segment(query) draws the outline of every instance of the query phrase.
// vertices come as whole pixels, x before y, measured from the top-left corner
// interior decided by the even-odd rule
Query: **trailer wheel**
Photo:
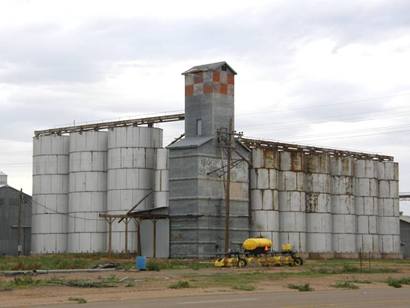
[[[246,267],[247,265],[247,261],[244,259],[238,259],[238,266],[239,268]]]
[[[299,257],[296,257],[294,260],[294,264],[298,266],[304,265],[303,264],[303,259]]]

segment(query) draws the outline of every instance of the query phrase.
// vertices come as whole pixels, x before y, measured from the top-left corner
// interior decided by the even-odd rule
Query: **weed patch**
[[[191,286],[189,282],[187,281],[179,281],[175,283],[170,285],[169,288],[174,289],[190,288]]]
[[[368,280],[352,279],[354,280],[349,280],[349,282],[361,284],[371,284],[372,282]]]
[[[317,273],[324,274],[329,274],[360,273],[391,273],[398,272],[398,269],[394,268],[382,267],[377,267],[362,269],[358,266],[356,266],[348,264],[344,264],[340,267],[341,266],[327,267],[312,267],[310,270]]]
[[[359,289],[359,286],[350,281],[337,281],[332,287],[336,288],[351,289]]]
[[[401,288],[403,284],[404,285],[410,285],[410,278],[408,277],[407,277],[396,279],[389,277],[387,281],[387,284],[392,287],[397,288]]]
[[[80,280],[69,280],[63,283],[64,285],[72,287],[85,288],[101,288],[113,287],[117,286],[112,283],[103,281],[84,280],[78,279]]]
[[[256,288],[252,285],[246,284],[237,284],[239,285],[234,285],[232,288],[236,290],[245,291],[254,291],[255,289]]]
[[[314,289],[309,285],[311,284],[308,283],[304,284],[288,284],[288,288],[293,289],[295,289],[302,292],[313,291]]]
[[[84,304],[88,302],[83,298],[77,298],[71,297],[67,299],[70,301],[74,301],[78,303],[79,304]]]
[[[398,279],[394,279],[390,278],[387,280],[387,284],[392,287],[397,288],[401,288],[402,286],[400,282],[399,283]]]
[[[147,269],[150,271],[160,271],[160,267],[158,263],[151,261],[147,263]]]

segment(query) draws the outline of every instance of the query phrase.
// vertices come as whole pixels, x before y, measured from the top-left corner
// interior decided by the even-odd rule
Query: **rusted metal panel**
[[[280,163],[280,157],[279,152],[272,149],[263,149],[264,160],[264,164],[265,168],[274,169],[279,169]]]

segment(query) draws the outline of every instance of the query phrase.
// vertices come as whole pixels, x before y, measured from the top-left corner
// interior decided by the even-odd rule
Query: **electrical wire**
[[[48,210],[52,212],[53,213],[42,213],[38,215],[53,214],[65,215],[72,218],[77,219],[91,221],[105,221],[104,219],[100,218],[95,219],[91,218],[84,217],[73,215],[69,213],[65,213],[56,211],[33,199],[32,200],[32,204],[36,204],[36,206],[39,206]]]
[[[245,115],[248,116],[257,114],[261,114],[274,113],[279,114],[288,113],[289,111],[302,110],[306,109],[310,110],[313,108],[321,107],[322,108],[326,108],[330,106],[331,107],[339,105],[353,104],[361,102],[367,102],[387,98],[410,95],[410,92],[402,92],[404,93],[386,95],[382,96],[366,98],[354,100],[343,101],[331,103],[322,104],[310,106],[306,106],[294,107],[293,106],[291,110],[284,110],[282,111],[267,109],[255,112],[250,112],[238,113],[237,116],[240,117]],[[270,107],[276,108],[278,107],[274,105],[270,105]]]

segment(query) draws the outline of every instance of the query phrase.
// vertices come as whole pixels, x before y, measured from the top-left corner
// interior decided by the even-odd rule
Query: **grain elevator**
[[[235,131],[235,71],[226,61],[193,67],[183,73],[185,84],[185,113],[165,116],[84,125],[37,131],[33,140],[33,200],[32,247],[33,253],[68,252],[122,252],[126,250],[150,256],[180,258],[208,258],[224,252],[227,248],[238,251],[243,240],[250,236],[263,236],[272,239],[275,249],[279,249],[280,243],[291,242],[296,250],[312,257],[357,257],[362,251],[376,258],[400,257],[398,165],[391,156],[348,151],[246,138],[243,134]],[[164,147],[161,128],[153,127],[158,123],[185,120],[184,135]]]

